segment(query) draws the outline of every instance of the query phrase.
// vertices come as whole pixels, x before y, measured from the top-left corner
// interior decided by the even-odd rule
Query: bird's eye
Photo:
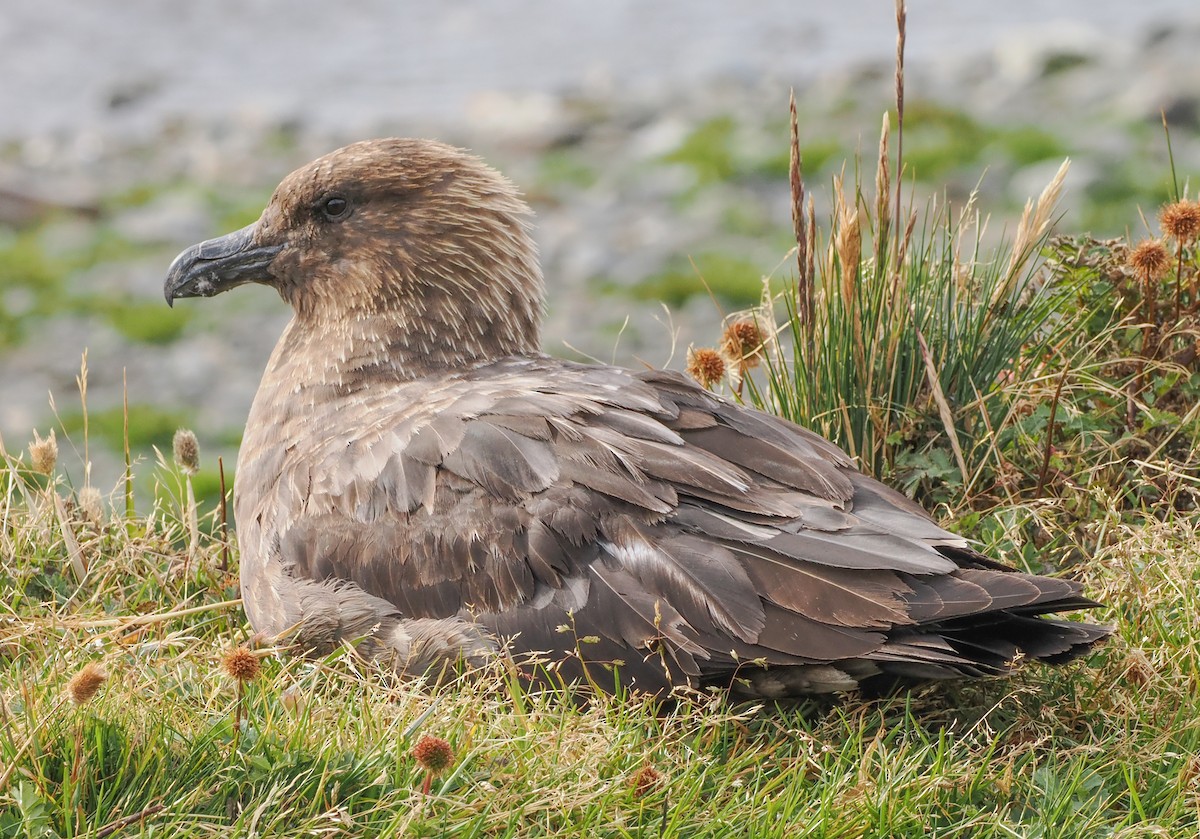
[[[319,212],[326,220],[333,221],[339,221],[345,218],[349,215],[351,207],[350,202],[346,199],[337,195],[324,198],[318,205]]]

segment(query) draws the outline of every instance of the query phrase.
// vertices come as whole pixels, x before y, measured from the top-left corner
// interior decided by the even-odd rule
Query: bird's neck
[[[361,313],[333,318],[307,316],[299,311],[282,334],[268,366],[267,377],[297,392],[302,389],[331,386],[340,390],[355,390],[376,381],[405,381],[458,371],[507,356],[535,354],[540,350],[538,311],[519,312],[496,310],[497,318],[478,317],[466,321],[462,313],[475,307],[408,304],[403,310]],[[472,314],[484,314],[478,308]]]

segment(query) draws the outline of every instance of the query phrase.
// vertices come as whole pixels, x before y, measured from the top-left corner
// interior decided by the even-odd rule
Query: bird
[[[580,363],[552,357],[541,350],[544,285],[528,207],[511,181],[469,152],[433,140],[390,138],[355,142],[303,166],[281,181],[257,222],[180,252],[166,273],[165,301],[215,295],[249,282],[272,286],[294,311],[261,376],[238,455],[234,499],[244,609],[256,633],[315,656],[345,645],[403,676],[427,676],[503,662],[531,682],[670,696],[686,690],[726,690],[735,696],[781,699],[1003,674],[1025,658],[1056,664],[1079,657],[1110,633],[1110,628],[1052,616],[1097,606],[1074,581],[1018,571],[978,552],[904,495],[859,471],[844,451],[809,429],[715,394],[678,372]]]

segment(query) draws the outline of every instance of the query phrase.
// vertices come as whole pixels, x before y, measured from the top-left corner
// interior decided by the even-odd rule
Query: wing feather
[[[438,379],[404,384],[380,383],[340,415],[297,417],[298,428],[321,438],[306,448],[247,458],[258,499],[237,512],[286,574],[308,579],[343,581],[392,604],[403,618],[459,618],[479,621],[523,650],[578,657],[576,672],[593,678],[618,661],[628,668],[627,681],[653,690],[729,679],[748,662],[806,669],[772,684],[838,686],[862,677],[928,678],[1001,672],[1018,651],[1052,661],[1079,653],[1104,635],[1102,628],[1040,620],[1037,614],[1091,605],[1074,583],[1017,573],[974,552],[964,540],[941,529],[907,498],[855,472],[847,455],[801,427],[719,399],[675,373],[622,371],[534,357],[509,359]],[[279,442],[303,435],[291,427],[275,430]],[[832,663],[839,678],[819,678],[816,669]]]

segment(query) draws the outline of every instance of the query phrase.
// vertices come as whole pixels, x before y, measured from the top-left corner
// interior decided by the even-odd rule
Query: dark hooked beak
[[[270,280],[269,266],[283,247],[277,244],[261,245],[254,241],[255,223],[235,232],[194,245],[180,253],[169,268],[164,286],[165,300],[170,307],[176,298],[199,297],[210,297],[249,282],[265,282]]]

